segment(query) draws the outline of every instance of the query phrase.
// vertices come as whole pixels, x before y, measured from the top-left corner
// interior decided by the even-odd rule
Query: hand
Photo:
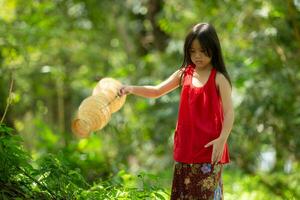
[[[118,92],[118,95],[121,96],[126,95],[130,93],[132,93],[132,87],[130,86],[125,86],[127,85],[123,86],[122,86]]]
[[[224,146],[226,142],[227,141],[220,137],[216,138],[216,139],[211,141],[204,146],[204,147],[208,147],[212,145],[213,145],[213,149],[212,153],[211,164],[215,164],[220,161],[223,153]]]

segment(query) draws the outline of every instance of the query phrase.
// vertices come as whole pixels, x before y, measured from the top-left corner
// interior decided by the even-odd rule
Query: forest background
[[[129,95],[123,108],[114,114],[106,127],[84,139],[78,139],[71,133],[71,123],[82,100],[90,95],[98,80],[104,77],[113,77],[124,84],[143,85],[154,85],[160,83],[181,66],[183,56],[182,49],[185,35],[194,24],[207,21],[215,26],[220,39],[227,69],[232,79],[235,120],[233,129],[228,140],[231,162],[223,170],[224,194],[226,199],[263,199],[300,199],[300,150],[299,132],[300,128],[300,0],[236,0],[183,1],[179,0],[51,0],[0,0],[0,117],[4,115],[6,105],[10,104],[0,129],[0,194],[2,198],[18,198],[87,199],[126,199],[169,198],[174,163],[172,157],[174,130],[177,118],[180,88],[160,98],[150,99]],[[11,95],[9,95],[11,80],[14,80]]]

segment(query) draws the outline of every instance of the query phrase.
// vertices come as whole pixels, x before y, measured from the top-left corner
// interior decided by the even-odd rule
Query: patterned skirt
[[[221,174],[223,165],[221,164],[217,164],[213,165],[209,163],[205,163],[187,164],[183,163],[175,162],[171,195],[171,200],[179,200],[183,199],[194,200],[223,200],[223,185],[222,178]]]

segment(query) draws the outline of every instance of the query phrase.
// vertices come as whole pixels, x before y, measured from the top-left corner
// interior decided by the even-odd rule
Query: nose
[[[196,53],[196,58],[202,58],[204,55],[204,53],[203,53],[199,51],[199,52]]]

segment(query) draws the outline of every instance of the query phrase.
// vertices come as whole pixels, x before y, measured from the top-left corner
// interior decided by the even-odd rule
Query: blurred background
[[[129,95],[122,109],[112,115],[112,119],[105,128],[92,134],[87,139],[78,139],[71,133],[71,123],[82,100],[90,95],[98,80],[104,77],[113,77],[124,84],[141,85],[154,85],[160,83],[181,66],[183,59],[183,44],[185,35],[194,24],[201,22],[209,22],[215,26],[221,43],[225,63],[233,84],[233,98],[235,109],[235,123],[228,140],[231,162],[223,171],[224,191],[225,199],[265,200],[300,199],[300,150],[299,130],[300,125],[300,0],[294,0],[207,0],[201,1],[161,0],[0,0],[0,116],[3,116],[8,99],[11,79],[14,79],[11,103],[2,125],[2,132],[10,132],[9,127],[13,128],[13,137],[1,137],[0,149],[1,159],[1,192],[8,196],[33,197],[39,195],[49,198],[93,198],[168,199],[170,193],[173,169],[173,139],[178,111],[180,88],[160,98],[150,99]],[[15,185],[14,190],[7,184],[7,180]],[[20,186],[27,182],[29,189]],[[59,182],[60,188],[54,185]]]

